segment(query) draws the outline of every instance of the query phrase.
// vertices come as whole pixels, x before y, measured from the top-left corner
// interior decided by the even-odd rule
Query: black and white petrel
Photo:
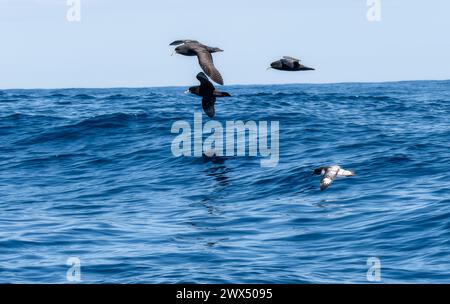
[[[355,172],[347,170],[344,169],[339,166],[327,166],[329,167],[324,167],[318,168],[314,170],[314,174],[323,176],[321,180],[320,187],[322,191],[328,188],[333,182],[336,178],[341,177],[348,177],[355,176]]]

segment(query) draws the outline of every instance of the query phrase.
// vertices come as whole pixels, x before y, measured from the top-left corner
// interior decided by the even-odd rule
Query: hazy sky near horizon
[[[69,8],[65,0],[0,0],[0,88],[131,87],[189,85],[197,83],[195,76],[200,70],[196,58],[177,55],[170,56],[172,49],[168,44],[174,40],[187,38],[196,39],[208,45],[222,48],[226,52],[214,54],[215,63],[225,79],[225,84],[356,82],[439,79],[450,79],[450,17],[450,0],[381,0],[381,22],[367,21],[367,0],[257,0],[240,1],[174,0],[157,1],[141,0],[118,1],[104,0],[81,0],[81,22],[68,22],[65,17]],[[268,64],[284,55],[289,55],[301,58],[304,64],[317,68],[314,72],[294,73],[266,70]]]

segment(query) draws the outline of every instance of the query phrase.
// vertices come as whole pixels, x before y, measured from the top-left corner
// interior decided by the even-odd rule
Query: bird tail
[[[231,97],[231,95],[230,94],[226,92],[222,92],[217,90],[214,91],[214,96],[217,97]]]
[[[301,68],[303,69],[301,70],[306,71],[315,71],[315,69],[310,67],[305,66]]]
[[[221,49],[216,47],[207,47],[207,49],[210,53],[223,52],[225,51]]]

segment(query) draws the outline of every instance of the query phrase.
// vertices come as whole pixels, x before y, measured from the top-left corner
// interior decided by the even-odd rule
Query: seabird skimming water
[[[350,177],[355,175],[356,174],[352,171],[347,170],[343,169],[339,166],[330,166],[328,167],[324,167],[318,168],[314,170],[314,174],[318,175],[322,175],[323,177],[320,184],[320,188],[322,191],[328,188],[333,182],[337,177]]]

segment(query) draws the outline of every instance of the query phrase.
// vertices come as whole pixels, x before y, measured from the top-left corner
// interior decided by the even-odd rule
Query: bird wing
[[[334,179],[330,178],[325,175],[322,179],[320,184],[320,188],[322,191],[326,189],[333,183]]]
[[[294,60],[284,58],[284,59],[281,60],[282,64],[288,66],[290,68],[294,68],[295,66],[295,61],[292,61]]]
[[[339,170],[340,170],[339,167],[329,167],[326,171],[323,178],[322,179],[320,185],[320,187],[322,191],[328,188],[333,182],[337,175]]]
[[[214,92],[215,88],[213,84],[209,81],[208,77],[202,72],[199,72],[196,77],[199,81],[201,83],[201,87],[207,91]]]
[[[356,174],[352,171],[348,170],[340,169],[337,174],[337,176],[344,177],[354,176]]]
[[[184,39],[186,40],[177,40],[171,43],[171,44],[169,45],[174,46],[187,43],[199,43],[198,41],[194,40]]]
[[[301,69],[299,68],[305,67],[297,61],[294,61],[294,67],[297,69]]]
[[[300,62],[300,59],[295,58],[290,56],[283,56],[283,59],[291,60],[295,62]]]
[[[204,111],[207,115],[208,117],[213,118],[215,115],[215,107],[214,107],[216,99],[214,96],[210,96],[208,97],[203,97],[202,102],[202,107]]]
[[[210,52],[209,52],[204,48],[198,47],[194,47],[194,50],[197,54],[198,60],[201,67],[206,74],[215,82],[219,84],[223,85],[224,83],[223,79],[220,73],[216,68],[214,65],[212,56]]]

